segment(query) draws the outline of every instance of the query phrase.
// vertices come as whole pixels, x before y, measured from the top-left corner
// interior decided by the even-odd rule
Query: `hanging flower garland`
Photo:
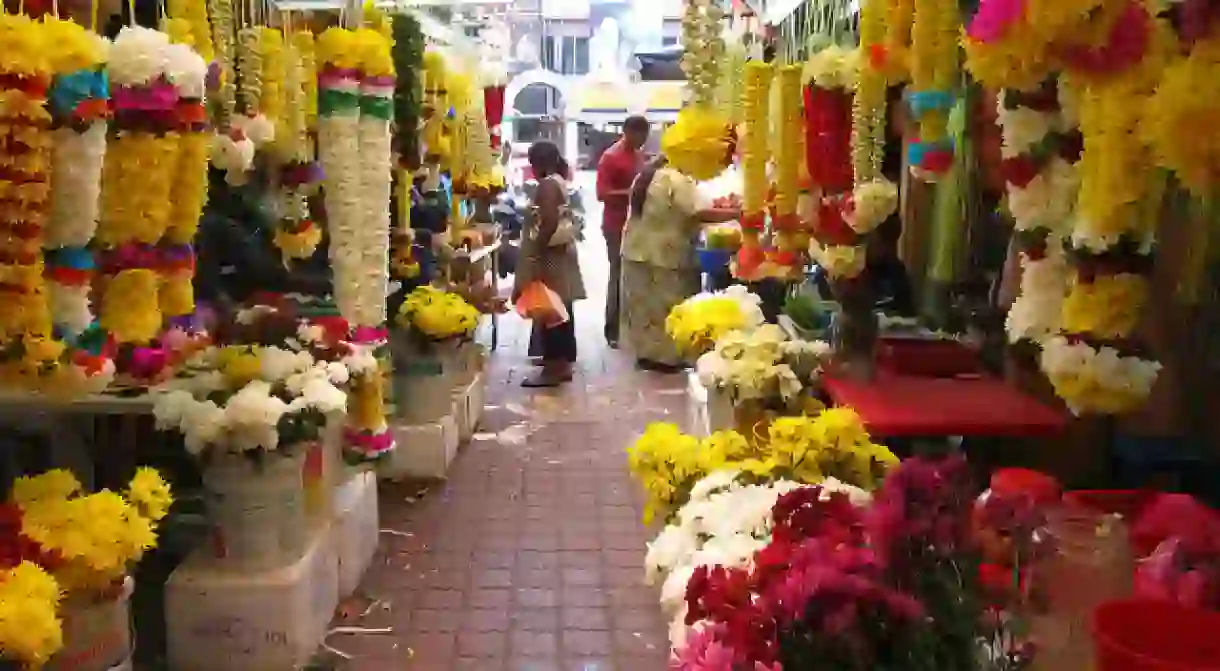
[[[168,77],[177,93],[172,127],[177,137],[177,160],[173,178],[170,216],[160,246],[162,280],[158,297],[161,311],[166,319],[166,325],[186,331],[194,329],[194,285],[195,256],[193,244],[207,198],[209,153],[213,139],[208,128],[204,99],[208,66],[199,54],[183,42],[166,48]]]
[[[413,254],[414,237],[411,226],[413,179],[416,170],[420,169],[423,159],[420,134],[420,126],[423,114],[422,104],[423,86],[421,75],[424,53],[424,37],[418,21],[412,14],[403,13],[394,15],[392,20],[394,69],[397,73],[394,96],[394,108],[395,150],[398,157],[398,213],[398,225],[391,241],[391,272],[396,279],[407,280],[419,276],[420,268]]]
[[[450,161],[451,143],[446,125],[446,119],[450,110],[449,91],[449,72],[443,56],[435,50],[429,50],[424,52],[423,63],[423,109],[424,113],[423,140],[423,147],[426,164],[436,169],[444,169]]]
[[[43,245],[46,251],[46,286],[52,321],[61,337],[73,343],[92,326],[94,321],[90,303],[94,259],[89,247],[97,227],[102,168],[106,147],[109,88],[104,66],[106,43],[76,23],[47,18],[44,23],[58,45],[56,75],[50,93],[50,108],[54,123],[51,174],[50,210],[44,233]]]
[[[885,8],[880,0],[865,0],[861,6],[859,22],[860,51],[865,57],[860,61],[852,110],[852,133],[851,144],[854,184],[858,186],[881,178],[881,168],[885,139],[886,75],[883,68],[884,64],[882,42],[885,37]]]
[[[1167,26],[1133,15],[1120,6],[1112,23],[1103,23],[1110,38],[1086,52],[1077,50],[1071,59],[1076,70],[1071,81],[1079,96],[1079,118],[1085,147],[1077,165],[1081,179],[1069,252],[1073,268],[1062,310],[1060,333],[1044,342],[1041,363],[1056,392],[1074,413],[1120,414],[1134,410],[1146,400],[1160,371],[1160,363],[1147,358],[1132,338],[1149,293],[1147,277],[1152,268],[1155,228],[1160,215],[1165,179],[1147,170],[1153,163],[1152,151],[1137,139],[1141,113],[1160,79],[1168,55],[1175,47]],[[1143,43],[1141,60],[1115,76],[1109,64],[1101,65],[1091,55],[1112,49],[1116,35],[1125,35],[1123,44]],[[1146,30],[1138,40],[1119,29],[1125,21],[1131,30]]]
[[[753,60],[746,63],[743,103],[743,116],[744,134],[741,140],[741,164],[743,184],[743,241],[732,268],[735,277],[749,281],[758,278],[765,255],[761,247],[761,236],[766,227],[767,167],[769,157],[768,140],[770,86],[774,75],[773,65],[762,61]]]
[[[178,155],[178,135],[173,132],[178,93],[170,77],[170,43],[167,34],[137,26],[121,30],[111,51],[110,66],[115,121],[103,172],[102,213],[96,239],[102,251],[102,268],[106,278],[102,293],[100,323],[120,345],[148,346],[163,326],[159,302],[160,258],[155,246],[167,232],[172,211],[172,192]]]
[[[947,130],[948,116],[955,103],[954,89],[958,72],[957,57],[958,6],[954,0],[914,0],[914,16],[911,31],[911,77],[913,90],[909,95],[908,103],[911,113],[918,121],[919,135],[908,146],[908,158],[913,174],[924,181],[935,182],[950,169],[953,163],[953,146]]]
[[[1220,87],[1200,86],[1201,82],[1220,82],[1220,29],[1212,27],[1213,35],[1194,43],[1188,56],[1168,66],[1149,101],[1140,127],[1141,137],[1152,149],[1159,166],[1172,171],[1194,197],[1204,199],[1213,197],[1220,182],[1220,139],[1214,131],[1215,120],[1220,117]]]
[[[52,172],[55,168],[56,139],[51,130],[53,118],[48,98],[54,77],[67,77],[101,61],[96,42],[85,42],[90,37],[56,18],[36,23],[26,16],[0,15],[0,52],[7,56],[0,68],[0,291],[4,299],[0,306],[0,382],[13,387],[59,394],[76,394],[98,391],[109,383],[114,368],[109,359],[81,349],[70,350],[54,335],[52,306],[47,299],[53,292],[44,276],[43,246],[59,248],[65,242],[75,242],[92,230],[82,219],[68,219],[53,209]],[[92,90],[95,79],[77,78],[76,83],[86,83],[84,100]],[[47,244],[47,230],[54,230],[57,243]],[[89,275],[87,268],[71,274]],[[59,265],[61,276],[69,270]],[[85,105],[95,113],[97,105]],[[87,186],[82,199],[90,197]],[[62,319],[66,310],[56,310]]]
[[[215,52],[215,86],[211,101],[213,124],[216,130],[211,159],[214,166],[225,172],[227,182],[234,184],[243,183],[247,172],[253,167],[255,146],[240,127],[234,126],[237,99],[236,40],[237,30],[232,0],[208,0],[208,12],[212,20],[212,41]]]
[[[317,55],[323,65],[319,75],[319,151],[326,182],[325,192],[336,305],[352,330],[352,339],[361,346],[375,348],[384,344],[385,300],[387,279],[389,227],[389,184],[392,159],[389,122],[392,113],[393,67],[388,40],[376,31],[330,28],[317,39]],[[355,459],[373,459],[393,449],[393,439],[385,422],[382,371],[372,370],[356,378],[347,434],[348,453]]]
[[[773,275],[785,279],[795,279],[802,275],[803,263],[800,234],[804,224],[797,215],[797,203],[799,196],[800,165],[806,158],[801,150],[802,112],[801,106],[802,96],[802,67],[798,65],[788,65],[780,68],[778,78],[780,114],[778,140],[775,157],[776,168],[773,228],[776,235],[776,250],[768,257],[774,266]]]
[[[691,104],[698,106],[714,106],[720,70],[718,64],[725,55],[725,45],[722,36],[722,21],[725,13],[719,6],[709,0],[690,0],[686,5],[682,20],[683,43],[686,47],[682,56],[681,67],[686,75]]]
[[[299,49],[302,40],[295,36],[287,44],[284,56],[286,66],[284,86],[285,102],[282,127],[277,131],[277,152],[284,162],[279,171],[278,225],[273,241],[285,259],[307,259],[313,256],[322,238],[321,228],[310,217],[308,198],[319,180],[319,171],[313,160],[309,139],[308,120],[310,111],[308,90],[306,86],[308,59]]]
[[[1068,265],[1063,243],[1069,230],[1079,184],[1075,164],[1080,154],[1080,138],[1076,129],[1075,112],[1070,106],[1069,89],[1049,80],[1034,94],[1022,94],[1014,90],[1003,91],[997,96],[998,122],[1002,135],[1001,153],[1009,213],[1014,221],[1022,268],[1020,293],[1007,314],[1006,329],[1010,342],[1027,341],[1039,343],[1058,331],[1064,295],[1067,289]]]
[[[276,126],[273,118],[265,112],[263,96],[265,91],[273,91],[277,96],[283,87],[277,82],[273,82],[269,90],[264,86],[265,64],[266,60],[264,52],[268,45],[263,44],[264,31],[257,27],[246,27],[238,30],[235,62],[237,81],[238,109],[242,112],[232,118],[231,125],[245,138],[252,142],[256,150],[269,146],[275,141]]]
[[[171,24],[181,22],[184,28],[168,31],[175,42],[186,44],[195,50],[206,64],[211,64],[217,58],[213,42],[212,27],[208,17],[208,5],[202,2],[187,0],[168,0],[167,7]]]

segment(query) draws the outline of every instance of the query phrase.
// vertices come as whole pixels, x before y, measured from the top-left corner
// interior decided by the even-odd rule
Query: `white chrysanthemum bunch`
[[[777,325],[765,324],[754,331],[731,333],[721,339],[712,351],[700,357],[696,363],[696,371],[702,384],[709,389],[718,389],[726,391],[734,403],[753,401],[778,401],[786,403],[800,395],[819,366],[807,363],[810,356],[817,358],[829,352],[829,346],[824,343],[817,345],[794,344]],[[798,367],[807,374],[804,378],[796,372]]]

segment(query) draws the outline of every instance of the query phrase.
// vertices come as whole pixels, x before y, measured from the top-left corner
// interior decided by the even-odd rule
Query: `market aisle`
[[[624,449],[650,420],[684,421],[683,380],[635,372],[624,355],[607,349],[600,333],[605,250],[597,234],[582,247],[582,262],[592,297],[578,308],[582,374],[565,389],[532,392],[517,385],[528,372],[526,324],[514,318],[505,319],[501,348],[490,364],[488,411],[481,434],[459,454],[447,483],[430,489],[417,503],[407,501],[413,492],[383,487],[381,505],[383,533],[381,551],[365,580],[364,593],[381,603],[352,625],[393,628],[393,634],[332,635],[330,645],[354,656],[347,668],[386,671],[395,669],[507,671],[654,671],[664,669],[668,645],[655,590],[642,584],[644,551],[650,533],[640,524],[641,499],[627,473]],[[360,611],[366,604],[351,604],[350,610]]]

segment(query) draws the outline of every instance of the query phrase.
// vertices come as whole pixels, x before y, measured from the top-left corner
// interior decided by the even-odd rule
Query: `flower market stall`
[[[27,429],[34,414],[59,428],[89,424],[82,446],[58,444],[43,454],[10,443],[0,446],[4,492],[0,590],[11,595],[0,609],[0,668],[128,669],[137,638],[127,604],[134,589],[164,600],[165,638],[170,669],[212,669],[219,654],[230,669],[295,668],[317,649],[338,600],[354,592],[378,545],[376,471],[442,477],[428,432],[390,432],[395,414],[446,422],[445,440],[469,439],[482,408],[482,351],[471,340],[482,314],[497,308],[484,279],[498,232],[467,213],[499,185],[491,158],[502,86],[493,69],[457,69],[428,82],[433,54],[414,16],[334,5],[338,25],[311,32],[315,17],[269,3],[171,1],[160,6],[157,25],[137,25],[135,4],[112,40],[98,35],[98,9],[72,17],[34,2],[38,16],[5,12],[0,22],[0,229],[0,290],[7,296],[0,326],[0,410]],[[271,215],[265,234],[287,276],[324,258],[332,295],[306,297],[260,292],[197,306],[193,276],[206,222],[245,189],[260,193]],[[412,184],[443,167],[471,205],[454,202],[442,273],[420,279],[422,249],[411,236]],[[154,454],[177,465],[162,474],[206,517],[207,541],[159,553],[167,585],[138,584],[136,567],[170,508],[169,487],[155,469],[136,466]],[[444,356],[440,414],[432,415],[426,388],[393,384],[392,365],[422,362],[419,346],[403,361],[391,362],[391,331]],[[391,311],[392,280],[412,283]],[[238,274],[246,268],[206,268],[209,275]],[[246,624],[240,633],[222,624],[237,618]],[[150,661],[166,652],[139,646]],[[163,625],[137,616],[139,628]]]
[[[804,3],[774,62],[754,54],[740,69],[697,62],[689,68],[697,92],[702,79],[737,78],[741,90],[738,147],[745,215],[733,269],[739,280],[774,274],[793,263],[815,265],[825,288],[791,292],[782,329],[763,323],[756,297],[742,287],[696,296],[671,310],[666,332],[694,364],[690,436],[669,424],[652,424],[628,451],[630,468],[648,497],[644,523],[665,522],[648,550],[645,573],[671,623],[672,669],[919,668],[938,669],[1211,668],[1216,645],[1182,630],[1215,621],[1216,512],[1189,496],[1148,491],[1067,491],[1056,476],[1019,468],[992,468],[971,449],[976,436],[1052,441],[1089,419],[1136,414],[1168,384],[1160,357],[1177,357],[1164,343],[1149,349],[1140,325],[1170,313],[1149,309],[1167,271],[1176,278],[1176,302],[1199,286],[1202,267],[1164,261],[1157,231],[1190,225],[1205,248],[1214,220],[1173,213],[1198,212],[1216,188],[1213,145],[1191,121],[1216,105],[1206,94],[1183,100],[1186,82],[1202,87],[1220,22],[1208,3],[986,1],[964,16],[956,4],[881,0],[860,3],[856,36],[842,30],[847,3]],[[951,281],[978,225],[969,206],[982,186],[986,144],[994,140],[1020,273],[1006,326],[1008,341],[1030,347],[1053,395],[1040,399],[985,371],[975,342],[878,309],[880,254],[923,244],[918,271],[931,283]],[[675,129],[699,120],[709,131],[729,107],[695,94]],[[976,133],[979,98],[995,108],[995,134]],[[916,440],[939,437],[966,448],[972,461]],[[699,180],[717,176],[688,163],[680,153],[673,164]],[[1013,450],[999,457],[999,465],[1037,461]],[[1087,446],[1082,454],[1101,462],[1108,447]],[[691,2],[691,23],[707,9]],[[1080,473],[1064,470],[1064,483],[1074,484]],[[1180,623],[1157,623],[1140,609]],[[972,479],[990,482],[982,496]]]

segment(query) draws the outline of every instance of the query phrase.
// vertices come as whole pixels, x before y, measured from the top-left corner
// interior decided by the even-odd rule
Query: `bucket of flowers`
[[[775,325],[765,324],[750,332],[736,331],[720,337],[712,350],[700,356],[696,364],[696,372],[702,385],[709,390],[709,408],[712,430],[751,426],[772,416],[805,412],[818,404],[810,393],[819,380],[824,359],[830,354],[830,347],[826,342],[789,339],[782,329]],[[743,428],[747,436],[753,433],[753,428]]]
[[[973,499],[964,462],[955,458],[940,463],[911,458],[890,472],[870,500],[837,484],[787,486],[775,499],[751,556],[735,564],[699,563],[682,589],[686,612],[678,629],[670,668],[685,671],[717,669],[888,669],[969,670],[1017,667],[997,666],[982,658],[979,643],[985,632],[977,582],[977,558],[969,540],[970,507]]]
[[[215,527],[214,556],[235,570],[258,570],[279,567],[300,557],[307,543],[304,497],[308,456],[319,453],[320,441],[328,424],[340,424],[347,407],[348,396],[342,387],[370,358],[355,351],[339,361],[321,361],[308,352],[282,347],[251,345],[229,345],[210,349],[197,357],[196,367],[206,371],[158,390],[153,411],[158,428],[182,433],[187,450],[203,459],[204,482],[212,497],[210,509]]]
[[[453,387],[459,382],[473,362],[470,352],[473,335],[478,326],[481,313],[458,294],[426,285],[415,289],[407,296],[399,310],[396,321],[399,328],[391,336],[391,349],[395,365],[395,396],[398,401],[398,415],[411,424],[424,424],[433,422],[450,412]]]
[[[748,332],[760,327],[765,321],[761,308],[761,298],[741,285],[734,285],[723,291],[698,294],[674,307],[666,318],[666,332],[683,355],[693,359],[711,350],[720,339],[730,333],[739,331]]]
[[[4,560],[9,565],[9,584],[0,577],[0,592],[24,581],[28,591],[14,602],[18,610],[8,611],[11,602],[5,596],[0,613],[0,638],[4,656],[11,650],[28,665],[55,670],[104,671],[129,660],[132,650],[129,600],[133,590],[132,569],[146,551],[156,546],[158,522],[167,514],[173,500],[169,486],[155,469],[139,468],[124,493],[105,490],[86,494],[78,480],[67,470],[53,470],[36,476],[18,478],[3,509],[3,539],[6,549]],[[23,610],[29,621],[6,621]],[[55,605],[62,593],[57,612],[63,624],[55,622]],[[10,630],[19,625],[23,631]]]

